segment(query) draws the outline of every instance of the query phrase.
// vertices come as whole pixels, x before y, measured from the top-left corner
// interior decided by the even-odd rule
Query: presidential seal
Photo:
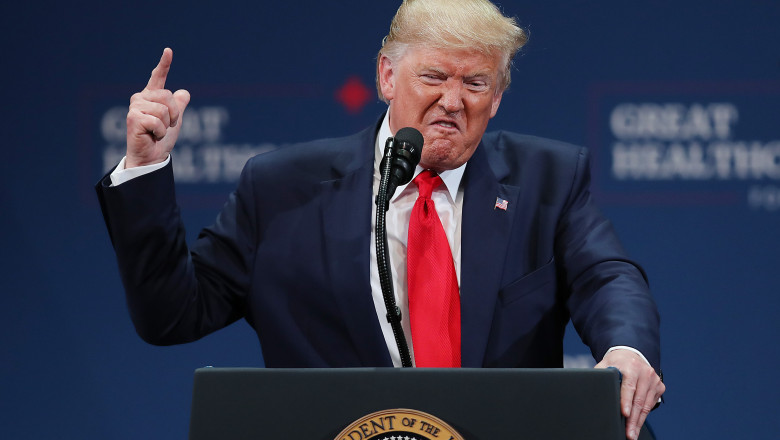
[[[464,438],[445,422],[429,414],[420,411],[409,409],[391,409],[371,413],[352,423],[340,433],[334,440],[464,440]]]

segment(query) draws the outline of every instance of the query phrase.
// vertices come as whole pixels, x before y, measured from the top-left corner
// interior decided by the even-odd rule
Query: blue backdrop
[[[373,91],[374,57],[398,3],[394,1],[288,2],[141,2],[126,6],[94,0],[80,3],[8,3],[0,7],[3,64],[0,217],[2,252],[0,285],[0,439],[162,439],[186,437],[193,369],[203,366],[261,366],[262,360],[256,338],[244,321],[187,346],[162,348],[146,345],[133,333],[111,248],[91,185],[122,155],[126,106],[130,95],[143,88],[165,45],[175,49],[169,87],[190,89],[192,102],[176,154],[177,188],[190,238],[214,219],[247,156],[297,141],[351,133],[373,122],[384,109]],[[512,86],[491,126],[588,145],[594,152],[594,193],[616,226],[630,254],[645,265],[662,315],[663,361],[668,388],[667,403],[650,417],[660,439],[777,438],[778,377],[780,238],[780,3],[771,0],[579,1],[502,1],[502,8],[530,31],[530,42],[516,61]],[[570,333],[566,354],[580,360],[587,351]]]

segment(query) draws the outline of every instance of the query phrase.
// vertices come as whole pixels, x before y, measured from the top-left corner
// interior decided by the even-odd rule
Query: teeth
[[[448,122],[440,121],[438,124],[443,126],[451,128],[456,126],[452,123]]]

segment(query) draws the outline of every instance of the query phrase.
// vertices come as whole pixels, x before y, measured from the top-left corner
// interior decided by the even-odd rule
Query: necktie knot
[[[414,183],[418,186],[419,197],[430,198],[434,189],[443,184],[441,177],[432,170],[425,170],[418,175],[414,180]]]

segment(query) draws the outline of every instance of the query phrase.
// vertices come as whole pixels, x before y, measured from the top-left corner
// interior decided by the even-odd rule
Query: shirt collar
[[[464,174],[467,163],[455,169],[443,171],[439,174],[451,197],[451,200],[456,200],[457,193]],[[375,170],[379,170],[379,165],[384,155],[384,149],[387,138],[393,136],[389,124],[389,110],[385,115],[376,138],[375,147]],[[404,191],[408,184],[398,187],[391,200],[396,199]],[[415,170],[414,177],[425,170],[418,165]]]

